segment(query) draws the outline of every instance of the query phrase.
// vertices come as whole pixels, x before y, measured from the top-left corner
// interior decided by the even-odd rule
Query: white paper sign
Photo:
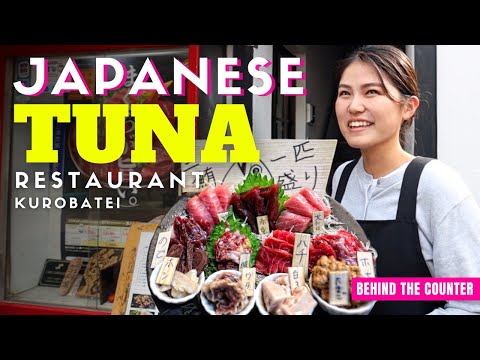
[[[303,187],[308,187],[320,193],[325,191],[335,151],[337,140],[308,140],[300,139],[296,140],[275,139],[255,140],[256,145],[260,152],[260,163],[207,163],[201,162],[201,151],[204,147],[205,140],[196,140],[196,163],[182,163],[182,172],[185,172],[186,183],[183,192],[199,192],[205,186],[209,184],[216,186],[223,183],[232,185],[241,183],[250,172],[258,172],[281,184],[286,194],[293,194]],[[200,178],[200,188],[196,187],[196,177],[193,172],[204,173]],[[227,151],[227,159],[230,157]]]

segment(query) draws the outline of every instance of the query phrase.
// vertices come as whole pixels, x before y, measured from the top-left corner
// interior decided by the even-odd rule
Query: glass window
[[[53,144],[58,153],[58,163],[26,163],[26,151],[31,148],[32,122],[13,124],[13,106],[5,111],[11,122],[7,136],[10,142],[9,170],[2,173],[9,176],[9,233],[8,238],[6,300],[31,303],[104,310],[109,312],[113,304],[114,294],[124,246],[130,225],[134,222],[158,221],[179,199],[177,185],[170,187],[170,173],[179,175],[180,169],[170,158],[159,140],[154,135],[152,147],[156,152],[156,163],[131,163],[130,156],[134,141],[135,118],[131,116],[130,107],[125,115],[124,150],[119,159],[107,164],[94,164],[83,159],[77,148],[75,106],[82,104],[99,104],[97,127],[92,129],[91,137],[96,139],[100,150],[109,145],[105,141],[106,121],[103,112],[106,104],[157,104],[175,128],[174,104],[187,103],[187,96],[173,95],[173,58],[189,65],[189,46],[139,52],[92,54],[77,56],[45,56],[48,60],[46,90],[39,96],[24,96],[11,87],[11,104],[70,104],[71,123],[53,122]],[[122,86],[101,96],[95,94],[95,59],[99,57],[110,57],[122,62],[126,71]],[[61,97],[50,94],[70,57],[74,60],[92,95],[82,95],[77,91],[66,91]],[[171,96],[159,96],[156,91],[143,91],[139,97],[128,94],[147,59],[151,60]],[[19,80],[29,87],[36,81],[36,68],[30,65],[30,57],[18,57],[13,59],[12,83]],[[140,188],[128,187],[129,174],[141,175]],[[164,187],[146,188],[153,176],[158,176]],[[107,80],[112,80],[115,75],[113,68],[109,66]],[[125,181],[117,188],[119,178]]]

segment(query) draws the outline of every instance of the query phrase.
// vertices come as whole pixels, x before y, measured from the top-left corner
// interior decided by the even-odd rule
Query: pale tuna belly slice
[[[293,232],[298,232],[303,233],[310,225],[312,221],[312,218],[293,213],[288,210],[284,210],[280,215],[277,221],[276,225],[276,229],[281,230],[287,230]]]
[[[303,195],[308,202],[314,207],[318,210],[324,211],[324,218],[328,217],[331,213],[331,209],[327,206],[319,195],[311,189],[310,188],[304,187],[299,192],[299,194]]]
[[[198,196],[194,196],[189,200],[186,205],[186,209],[193,218],[202,228],[202,229],[206,231],[208,235],[213,231],[214,225],[214,221],[210,213],[204,203],[200,200]]]
[[[307,217],[312,218],[313,212],[318,210],[312,206],[306,199],[303,195],[299,194],[295,194],[288,199],[284,204],[285,208],[293,213],[301,215]]]
[[[221,184],[223,185],[220,185],[216,186],[214,190],[221,204],[222,208],[222,212],[227,212],[230,205],[230,203],[232,195],[231,189],[229,185]]]
[[[198,196],[205,205],[214,221],[215,224],[219,224],[218,213],[224,212],[222,206],[218,197],[215,192],[214,187],[209,186],[202,191]]]

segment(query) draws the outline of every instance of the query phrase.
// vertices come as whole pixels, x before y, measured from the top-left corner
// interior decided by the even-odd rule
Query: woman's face
[[[335,108],[340,130],[351,147],[365,150],[386,145],[398,146],[400,129],[405,116],[405,112],[401,104],[390,99],[382,85],[381,79],[373,66],[362,61],[355,61],[345,69],[340,81]],[[401,94],[393,85],[388,77],[384,75],[384,83],[390,95],[396,99],[401,99]]]

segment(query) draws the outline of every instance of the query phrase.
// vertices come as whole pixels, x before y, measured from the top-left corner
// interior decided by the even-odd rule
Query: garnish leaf
[[[261,188],[265,188],[274,185],[274,178],[268,179],[266,175],[262,176],[259,172],[250,172],[244,182],[237,187],[236,191],[239,195],[248,191],[257,186]]]

